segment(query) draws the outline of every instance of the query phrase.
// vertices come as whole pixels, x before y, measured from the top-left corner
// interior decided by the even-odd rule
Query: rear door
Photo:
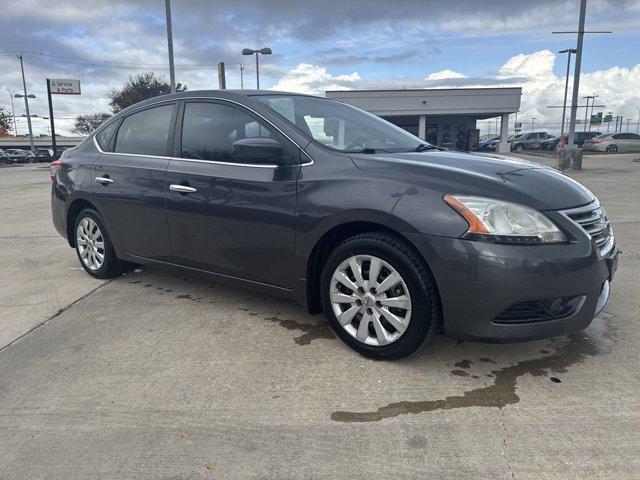
[[[172,138],[169,134],[175,119],[176,102],[169,102],[144,108],[129,115],[121,121],[107,147],[93,167],[94,190],[110,234],[117,250],[133,256],[169,261],[171,256],[165,208],[166,192],[166,175]]]
[[[288,288],[294,284],[294,231],[296,190],[300,153],[299,149],[270,125],[244,107],[224,101],[186,100],[182,104],[178,115],[174,153],[168,171],[167,213],[172,248],[173,262],[185,266]],[[283,146],[283,154],[277,165],[249,164],[237,162],[232,153],[233,142],[247,137],[263,137],[276,138]],[[190,192],[174,191],[187,186]]]

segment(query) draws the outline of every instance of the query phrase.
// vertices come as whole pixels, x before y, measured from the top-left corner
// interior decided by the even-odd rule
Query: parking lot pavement
[[[585,170],[571,175],[593,189],[606,207],[623,253],[608,306],[586,332],[550,340],[507,345],[461,342],[442,336],[413,356],[397,362],[377,362],[360,357],[336,339],[322,316],[310,316],[291,302],[144,267],[112,281],[98,283],[79,270],[75,254],[54,231],[49,218],[47,171],[33,166],[0,170],[1,247],[0,348],[0,479],[49,478],[146,478],[153,479],[228,478],[425,478],[444,479],[637,478],[640,467],[640,378],[638,369],[640,298],[640,214],[640,166],[628,155],[585,157]]]

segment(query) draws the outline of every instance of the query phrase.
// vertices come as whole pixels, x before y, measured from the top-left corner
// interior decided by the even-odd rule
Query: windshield
[[[431,146],[426,142],[398,127],[374,115],[340,102],[323,98],[292,95],[261,95],[253,98],[265,104],[304,133],[327,147],[344,152],[378,151],[392,153],[420,150]]]

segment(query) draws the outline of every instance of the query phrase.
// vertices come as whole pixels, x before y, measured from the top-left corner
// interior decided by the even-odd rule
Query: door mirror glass
[[[282,144],[278,141],[272,138],[258,137],[248,138],[238,140],[233,143],[233,156],[234,160],[240,163],[257,163],[272,164],[277,162],[282,156],[283,151]]]

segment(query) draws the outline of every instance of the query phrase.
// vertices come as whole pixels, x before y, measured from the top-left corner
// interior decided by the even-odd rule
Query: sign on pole
[[[50,82],[51,94],[58,94],[77,95],[81,94],[80,80],[74,79],[50,79],[49,82]]]
[[[52,99],[52,94],[76,95],[80,95],[81,93],[80,81],[75,79],[46,79],[50,122],[53,156],[54,160],[57,160],[56,143],[56,139],[54,119]]]

